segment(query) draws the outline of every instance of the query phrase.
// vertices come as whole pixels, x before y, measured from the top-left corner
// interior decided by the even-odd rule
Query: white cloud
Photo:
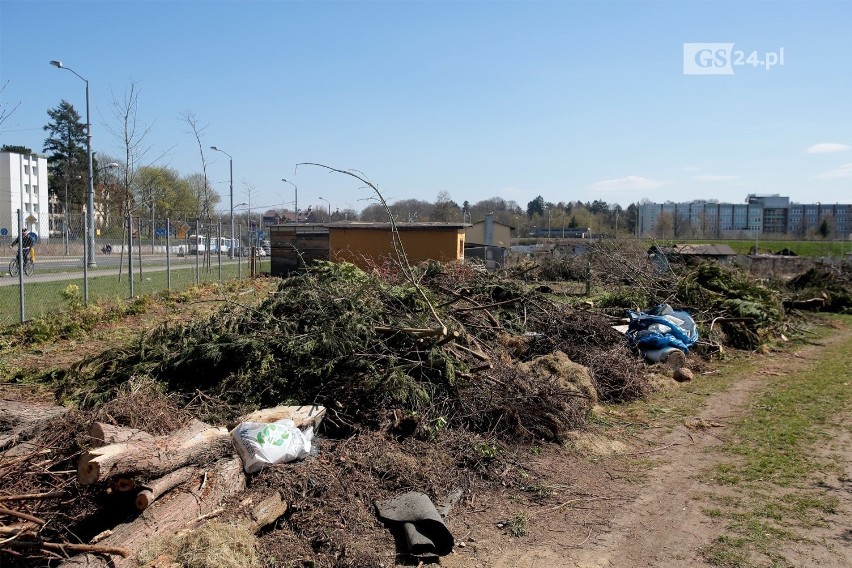
[[[852,163],[847,163],[833,170],[814,176],[814,179],[824,180],[828,180],[844,178],[852,178]]]
[[[599,181],[592,184],[592,187],[598,190],[605,191],[645,190],[658,188],[664,186],[665,182],[637,176],[625,176],[627,177]]]
[[[692,177],[693,180],[704,182],[725,182],[738,180],[740,176],[732,175],[698,175]]]
[[[818,154],[842,152],[852,150],[852,146],[838,143],[820,143],[813,145],[806,149],[806,153],[814,154]]]

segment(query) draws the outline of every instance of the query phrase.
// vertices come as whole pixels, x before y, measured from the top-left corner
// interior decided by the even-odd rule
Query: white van
[[[190,235],[188,238],[188,246],[189,254],[202,254],[206,253],[207,249],[206,237],[202,235]]]

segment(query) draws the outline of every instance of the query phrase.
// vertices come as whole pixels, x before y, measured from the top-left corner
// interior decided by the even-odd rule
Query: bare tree
[[[190,133],[195,139],[198,146],[201,161],[202,171],[202,178],[199,183],[194,184],[197,194],[199,208],[197,216],[201,219],[210,220],[212,213],[212,207],[219,200],[214,198],[214,193],[210,185],[207,173],[207,162],[202,141],[202,135],[207,128],[206,124],[202,125],[197,117],[190,111],[186,111],[181,116],[182,120],[190,127]]]
[[[146,138],[150,134],[152,127],[141,123],[137,120],[139,90],[136,82],[131,81],[120,99],[113,91],[111,106],[114,122],[114,127],[110,121],[106,121],[106,128],[119,142],[123,155],[121,191],[115,193],[123,200],[118,209],[122,219],[134,211],[134,194],[140,192],[137,187],[138,172],[141,167],[154,164],[165,156],[167,152],[150,159],[151,146],[146,144]],[[119,267],[119,278],[122,270],[123,249]],[[127,227],[124,223],[123,241],[127,236]],[[102,203],[103,211],[108,211],[107,207]],[[144,196],[140,195],[141,199],[144,203]]]
[[[21,102],[19,101],[15,106],[10,109],[7,107],[6,103],[3,103],[0,99],[0,129],[3,124],[15,111],[20,106]],[[8,84],[7,80],[0,88],[0,96],[2,94]]]

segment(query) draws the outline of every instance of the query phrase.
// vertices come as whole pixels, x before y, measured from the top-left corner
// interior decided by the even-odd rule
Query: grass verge
[[[63,294],[70,284],[83,289],[83,280],[77,276],[66,279],[51,281],[37,282],[25,280],[24,291],[25,316],[28,320],[57,314],[68,309],[68,303]],[[92,303],[116,301],[131,297],[129,282],[125,273],[119,278],[115,272],[108,275],[98,270],[89,279],[89,296]],[[219,281],[219,269],[215,263],[210,271],[202,269],[197,279],[194,265],[184,265],[174,266],[171,272],[171,291],[180,291],[200,283],[211,283]],[[141,278],[137,270],[135,275],[133,296],[149,295],[168,290],[168,279],[164,269],[143,268]],[[8,325],[20,322],[20,290],[18,286],[1,286],[0,291],[0,325]],[[221,278],[223,282],[237,277],[238,269],[237,264],[222,264]],[[269,260],[259,262],[259,271],[268,273],[270,269]],[[248,269],[244,264],[240,270],[242,278],[248,276]]]
[[[852,404],[849,370],[852,366],[852,337],[848,336],[827,346],[814,361],[798,372],[770,378],[763,393],[752,402],[751,410],[734,426],[730,440],[718,449],[722,459],[707,475],[708,481],[718,487],[718,492],[709,495],[715,506],[704,511],[708,516],[724,520],[726,527],[723,533],[702,550],[706,560],[717,567],[795,565],[780,552],[783,542],[804,540],[806,529],[827,525],[829,516],[837,511],[838,500],[816,484],[827,474],[838,469],[840,457],[817,449],[831,446],[831,433],[843,428]],[[724,494],[737,493],[738,499],[725,499]],[[852,317],[841,318],[847,325],[852,324]]]

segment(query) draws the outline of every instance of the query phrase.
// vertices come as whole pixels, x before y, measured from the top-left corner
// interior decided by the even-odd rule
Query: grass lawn
[[[786,248],[801,256],[820,257],[839,256],[852,251],[852,243],[839,241],[807,240],[766,240],[760,239],[758,244],[762,253],[776,252]],[[705,239],[701,240],[677,240],[677,243],[708,244],[728,244],[736,252],[743,255],[748,254],[755,244],[755,239],[741,240],[724,240]]]
[[[28,320],[68,310],[68,303],[61,294],[71,285],[78,286],[82,295],[83,285],[82,277],[64,280],[45,282],[25,282],[25,315]],[[107,275],[96,271],[89,277],[89,294],[91,302],[123,300],[131,296],[129,283],[126,273],[119,278],[114,272]],[[20,295],[18,285],[0,287],[0,325],[8,325],[20,322]],[[165,270],[144,269],[141,280],[137,268],[134,278],[134,296],[148,295],[167,290],[167,274]],[[171,290],[176,291],[192,286],[196,283],[196,273],[194,265],[187,267],[180,265],[171,270]],[[219,269],[215,263],[210,271],[204,269],[200,271],[199,282],[219,282]],[[223,281],[236,278],[238,269],[236,264],[223,264],[221,277]],[[259,266],[260,272],[270,272],[270,263],[268,259],[261,259]],[[242,277],[248,276],[248,269],[244,263],[241,272]]]

